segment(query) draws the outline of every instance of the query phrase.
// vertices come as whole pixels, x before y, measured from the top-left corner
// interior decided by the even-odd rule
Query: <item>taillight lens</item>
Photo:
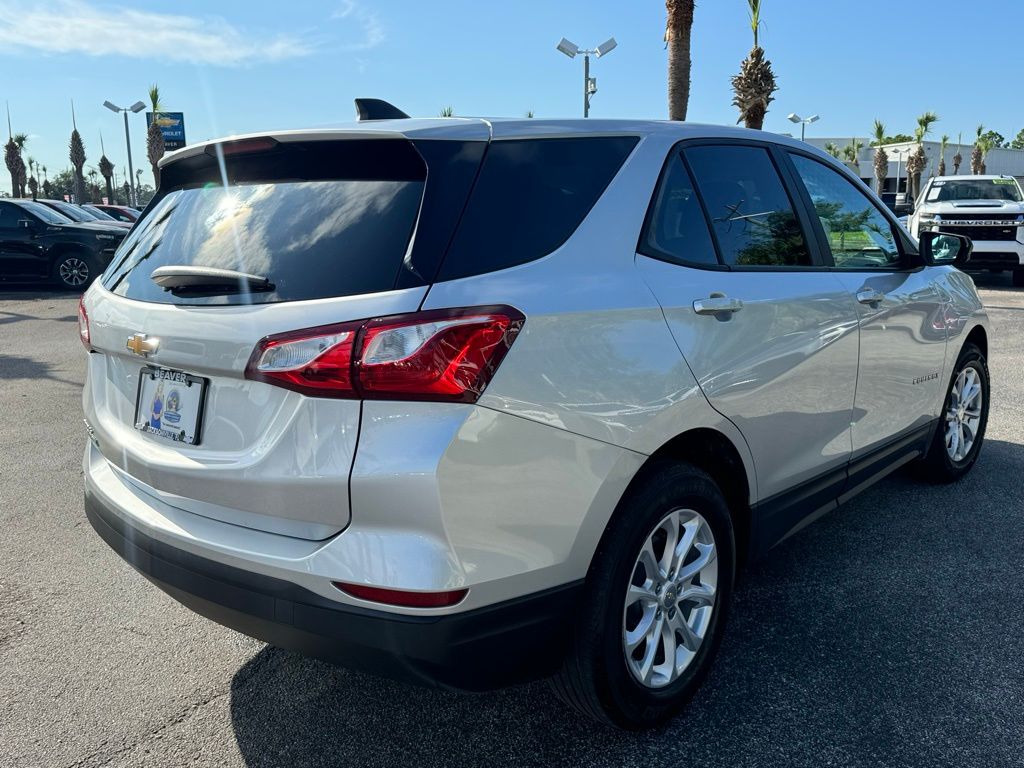
[[[87,350],[91,351],[91,341],[88,315],[84,303],[84,295],[80,300],[78,307],[78,320],[80,339]]]
[[[499,306],[432,311],[372,319],[364,322],[318,327],[266,337],[255,348],[245,376],[316,396],[344,398],[423,400],[476,402],[523,325],[525,317],[514,308]]]
[[[260,342],[250,360],[246,373],[247,378],[265,381],[311,395],[335,397],[356,397],[352,379],[352,354],[356,335],[361,325],[357,323],[321,327],[268,337]]]

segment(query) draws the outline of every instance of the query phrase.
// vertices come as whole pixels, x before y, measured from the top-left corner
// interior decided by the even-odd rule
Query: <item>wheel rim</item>
[[[667,514],[649,534],[635,562],[627,587],[622,626],[623,649],[627,665],[635,679],[647,688],[661,688],[674,682],[689,667],[700,648],[709,629],[716,604],[718,566],[715,539],[708,522],[692,509],[676,509]]]
[[[86,262],[75,257],[71,257],[64,260],[59,267],[59,275],[61,279],[66,285],[73,286],[81,286],[88,280],[89,274],[89,268]]]
[[[952,386],[946,414],[946,448],[948,456],[955,462],[963,461],[974,447],[980,426],[984,394],[980,375],[975,368],[968,366],[959,372]]]

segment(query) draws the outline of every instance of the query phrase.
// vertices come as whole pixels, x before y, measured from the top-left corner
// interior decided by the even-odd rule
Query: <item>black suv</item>
[[[37,282],[51,280],[63,287],[74,290],[84,290],[106,267],[128,230],[115,226],[108,226],[98,222],[76,222],[33,200],[0,200],[0,281],[13,282]]]

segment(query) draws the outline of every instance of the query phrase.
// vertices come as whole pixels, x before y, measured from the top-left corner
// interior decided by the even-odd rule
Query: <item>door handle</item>
[[[856,295],[857,301],[862,304],[874,306],[881,302],[885,295],[872,288],[862,288]]]
[[[712,315],[720,317],[720,319],[728,319],[728,316],[740,311],[744,306],[743,301],[737,298],[728,297],[722,294],[713,294],[708,298],[700,299],[693,301],[693,308],[696,314],[701,315]]]

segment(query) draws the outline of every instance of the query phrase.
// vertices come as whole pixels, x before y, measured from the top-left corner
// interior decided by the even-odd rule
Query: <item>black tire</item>
[[[98,262],[94,257],[79,251],[67,251],[57,256],[54,261],[52,276],[55,283],[66,290],[84,292],[99,275],[101,271]]]
[[[639,729],[662,724],[686,706],[706,676],[722,639],[735,579],[735,540],[731,516],[721,490],[706,473],[688,464],[660,460],[646,469],[621,502],[601,542],[588,574],[586,590],[575,621],[576,632],[562,670],[551,680],[555,693],[570,706],[596,720],[622,728]],[[719,567],[711,620],[695,656],[676,680],[661,688],[646,687],[637,680],[627,665],[623,645],[623,621],[627,589],[634,574],[639,551],[660,521],[674,509],[691,509],[701,514],[713,534]]]
[[[1012,283],[1014,287],[1024,287],[1024,269],[1015,269],[1012,273]]]
[[[927,453],[919,467],[921,476],[927,481],[937,483],[949,483],[960,479],[972,468],[980,453],[983,443],[988,419],[990,396],[990,379],[986,360],[981,350],[972,343],[966,343],[961,351],[954,368],[948,384],[938,425]],[[980,411],[980,425],[975,435],[973,444],[965,456],[959,461],[952,459],[947,448],[947,415],[953,406],[953,390],[960,373],[968,368],[974,369],[980,380],[982,401]]]

